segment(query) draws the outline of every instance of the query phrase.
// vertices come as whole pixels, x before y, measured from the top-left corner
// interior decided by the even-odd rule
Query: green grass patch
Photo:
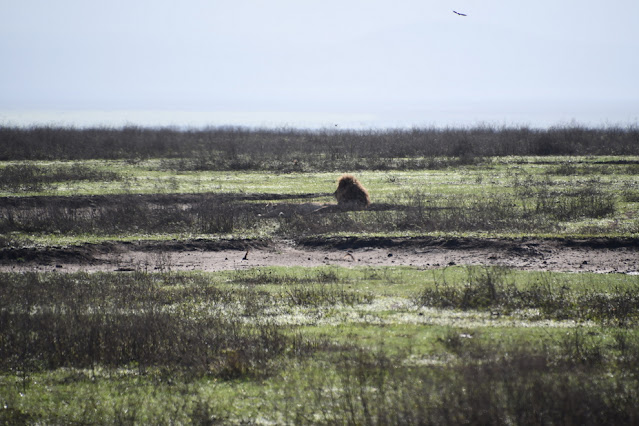
[[[213,237],[244,236],[250,237],[297,238],[310,235],[471,235],[506,237],[520,235],[599,236],[631,236],[639,234],[639,176],[634,168],[636,159],[617,157],[493,157],[468,165],[422,170],[362,171],[356,175],[370,192],[373,205],[366,211],[343,212],[315,210],[325,203],[335,203],[332,196],[339,173],[278,173],[258,171],[176,171],[162,169],[160,159],[135,162],[120,160],[84,160],[76,162],[5,162],[0,171],[9,177],[0,204],[0,231],[37,241],[54,240],[80,242],[120,235],[154,239],[172,235]]]
[[[427,421],[494,422],[506,418],[519,423],[541,416],[550,423],[566,419],[593,424],[605,418],[628,424],[636,415],[633,395],[638,386],[639,336],[637,332],[639,282],[637,276],[525,272],[480,266],[422,270],[414,268],[265,268],[214,273],[2,273],[0,277],[0,416],[6,423],[160,423],[265,422],[307,424],[346,422],[361,423]]]

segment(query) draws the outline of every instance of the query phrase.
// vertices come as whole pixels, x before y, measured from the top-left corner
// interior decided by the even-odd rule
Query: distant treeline
[[[248,167],[266,161],[302,161],[311,158],[333,161],[347,159],[382,160],[392,158],[421,158],[445,156],[462,157],[476,157],[518,155],[639,155],[639,125],[624,127],[589,128],[578,126],[556,127],[541,129],[522,127],[427,128],[376,130],[343,130],[255,129],[236,127],[217,127],[194,130],[181,130],[173,128],[149,128],[130,126],[119,128],[81,128],[46,126],[20,127],[0,126],[0,160],[57,160],[175,158],[208,159],[212,157],[229,161],[240,161]]]

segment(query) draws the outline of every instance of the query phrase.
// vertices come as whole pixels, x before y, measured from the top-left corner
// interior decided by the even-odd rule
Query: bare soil
[[[118,242],[65,247],[29,248],[7,248],[0,250],[0,271],[132,271],[136,270],[155,271],[186,271],[190,270],[213,271],[241,269],[270,266],[319,266],[323,265],[354,266],[412,266],[422,268],[433,268],[456,265],[501,265],[523,270],[613,273],[639,274],[639,240],[630,238],[566,239],[527,239],[437,238],[433,237],[411,238],[352,238],[310,238],[297,241],[277,240],[269,241],[247,240],[142,241],[130,243]]]

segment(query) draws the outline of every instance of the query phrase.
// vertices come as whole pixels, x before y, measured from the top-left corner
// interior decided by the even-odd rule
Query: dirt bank
[[[639,274],[639,242],[635,239],[494,239],[468,238],[321,238],[296,241],[224,240],[207,240],[88,244],[71,247],[25,248],[0,250],[0,271],[120,271],[145,270],[149,271],[168,270],[176,271],[189,270],[215,271],[270,266],[312,266],[329,265],[352,266],[413,266],[423,268],[433,268],[451,265],[502,265],[524,270],[618,273]]]

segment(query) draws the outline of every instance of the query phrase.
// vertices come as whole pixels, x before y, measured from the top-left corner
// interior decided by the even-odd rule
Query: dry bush
[[[301,168],[307,170],[338,170],[346,166],[352,170],[412,167],[420,168],[429,167],[430,161],[422,160],[435,157],[454,157],[463,162],[486,156],[521,155],[637,155],[639,151],[639,129],[636,124],[624,127],[586,128],[577,125],[544,129],[536,129],[525,127],[502,127],[478,126],[470,128],[430,128],[367,130],[252,129],[237,127],[212,127],[201,129],[180,130],[176,128],[146,128],[131,126],[120,128],[82,128],[46,126],[20,127],[0,126],[0,161],[12,160],[118,158],[136,161],[142,158],[191,159],[183,164],[188,167],[203,170],[224,170],[257,169],[297,171]]]
[[[230,291],[211,286],[205,278],[136,272],[132,274],[35,274],[0,274],[0,371],[19,371],[23,373],[63,367],[90,368],[98,366],[116,368],[137,366],[142,373],[151,366],[194,375],[212,375],[225,379],[260,376],[270,373],[271,361],[283,353],[289,340],[275,326],[264,323],[251,325],[218,311],[202,316],[193,309],[194,300],[213,306],[230,304],[236,309],[239,303],[245,306],[259,306],[264,296],[258,292]],[[258,313],[243,310],[242,315],[254,315]]]
[[[454,330],[440,340],[447,350],[457,361],[447,366],[413,365],[403,353],[392,355],[379,350],[353,348],[336,353],[329,368],[335,368],[336,374],[331,375],[321,368],[315,374],[304,377],[304,382],[284,389],[288,397],[286,407],[277,407],[286,414],[285,422],[293,424],[417,424],[421,425],[460,424],[635,424],[639,414],[634,398],[637,382],[636,374],[611,374],[614,364],[597,355],[605,351],[607,343],[587,336],[578,330],[540,349],[526,346],[510,347],[493,342],[483,342],[479,339],[459,339],[459,330]],[[637,358],[632,351],[636,349],[637,339],[622,333],[616,343],[625,345],[624,351],[613,359],[623,361],[625,368],[636,368]],[[300,394],[304,394],[304,403],[297,403]]]

